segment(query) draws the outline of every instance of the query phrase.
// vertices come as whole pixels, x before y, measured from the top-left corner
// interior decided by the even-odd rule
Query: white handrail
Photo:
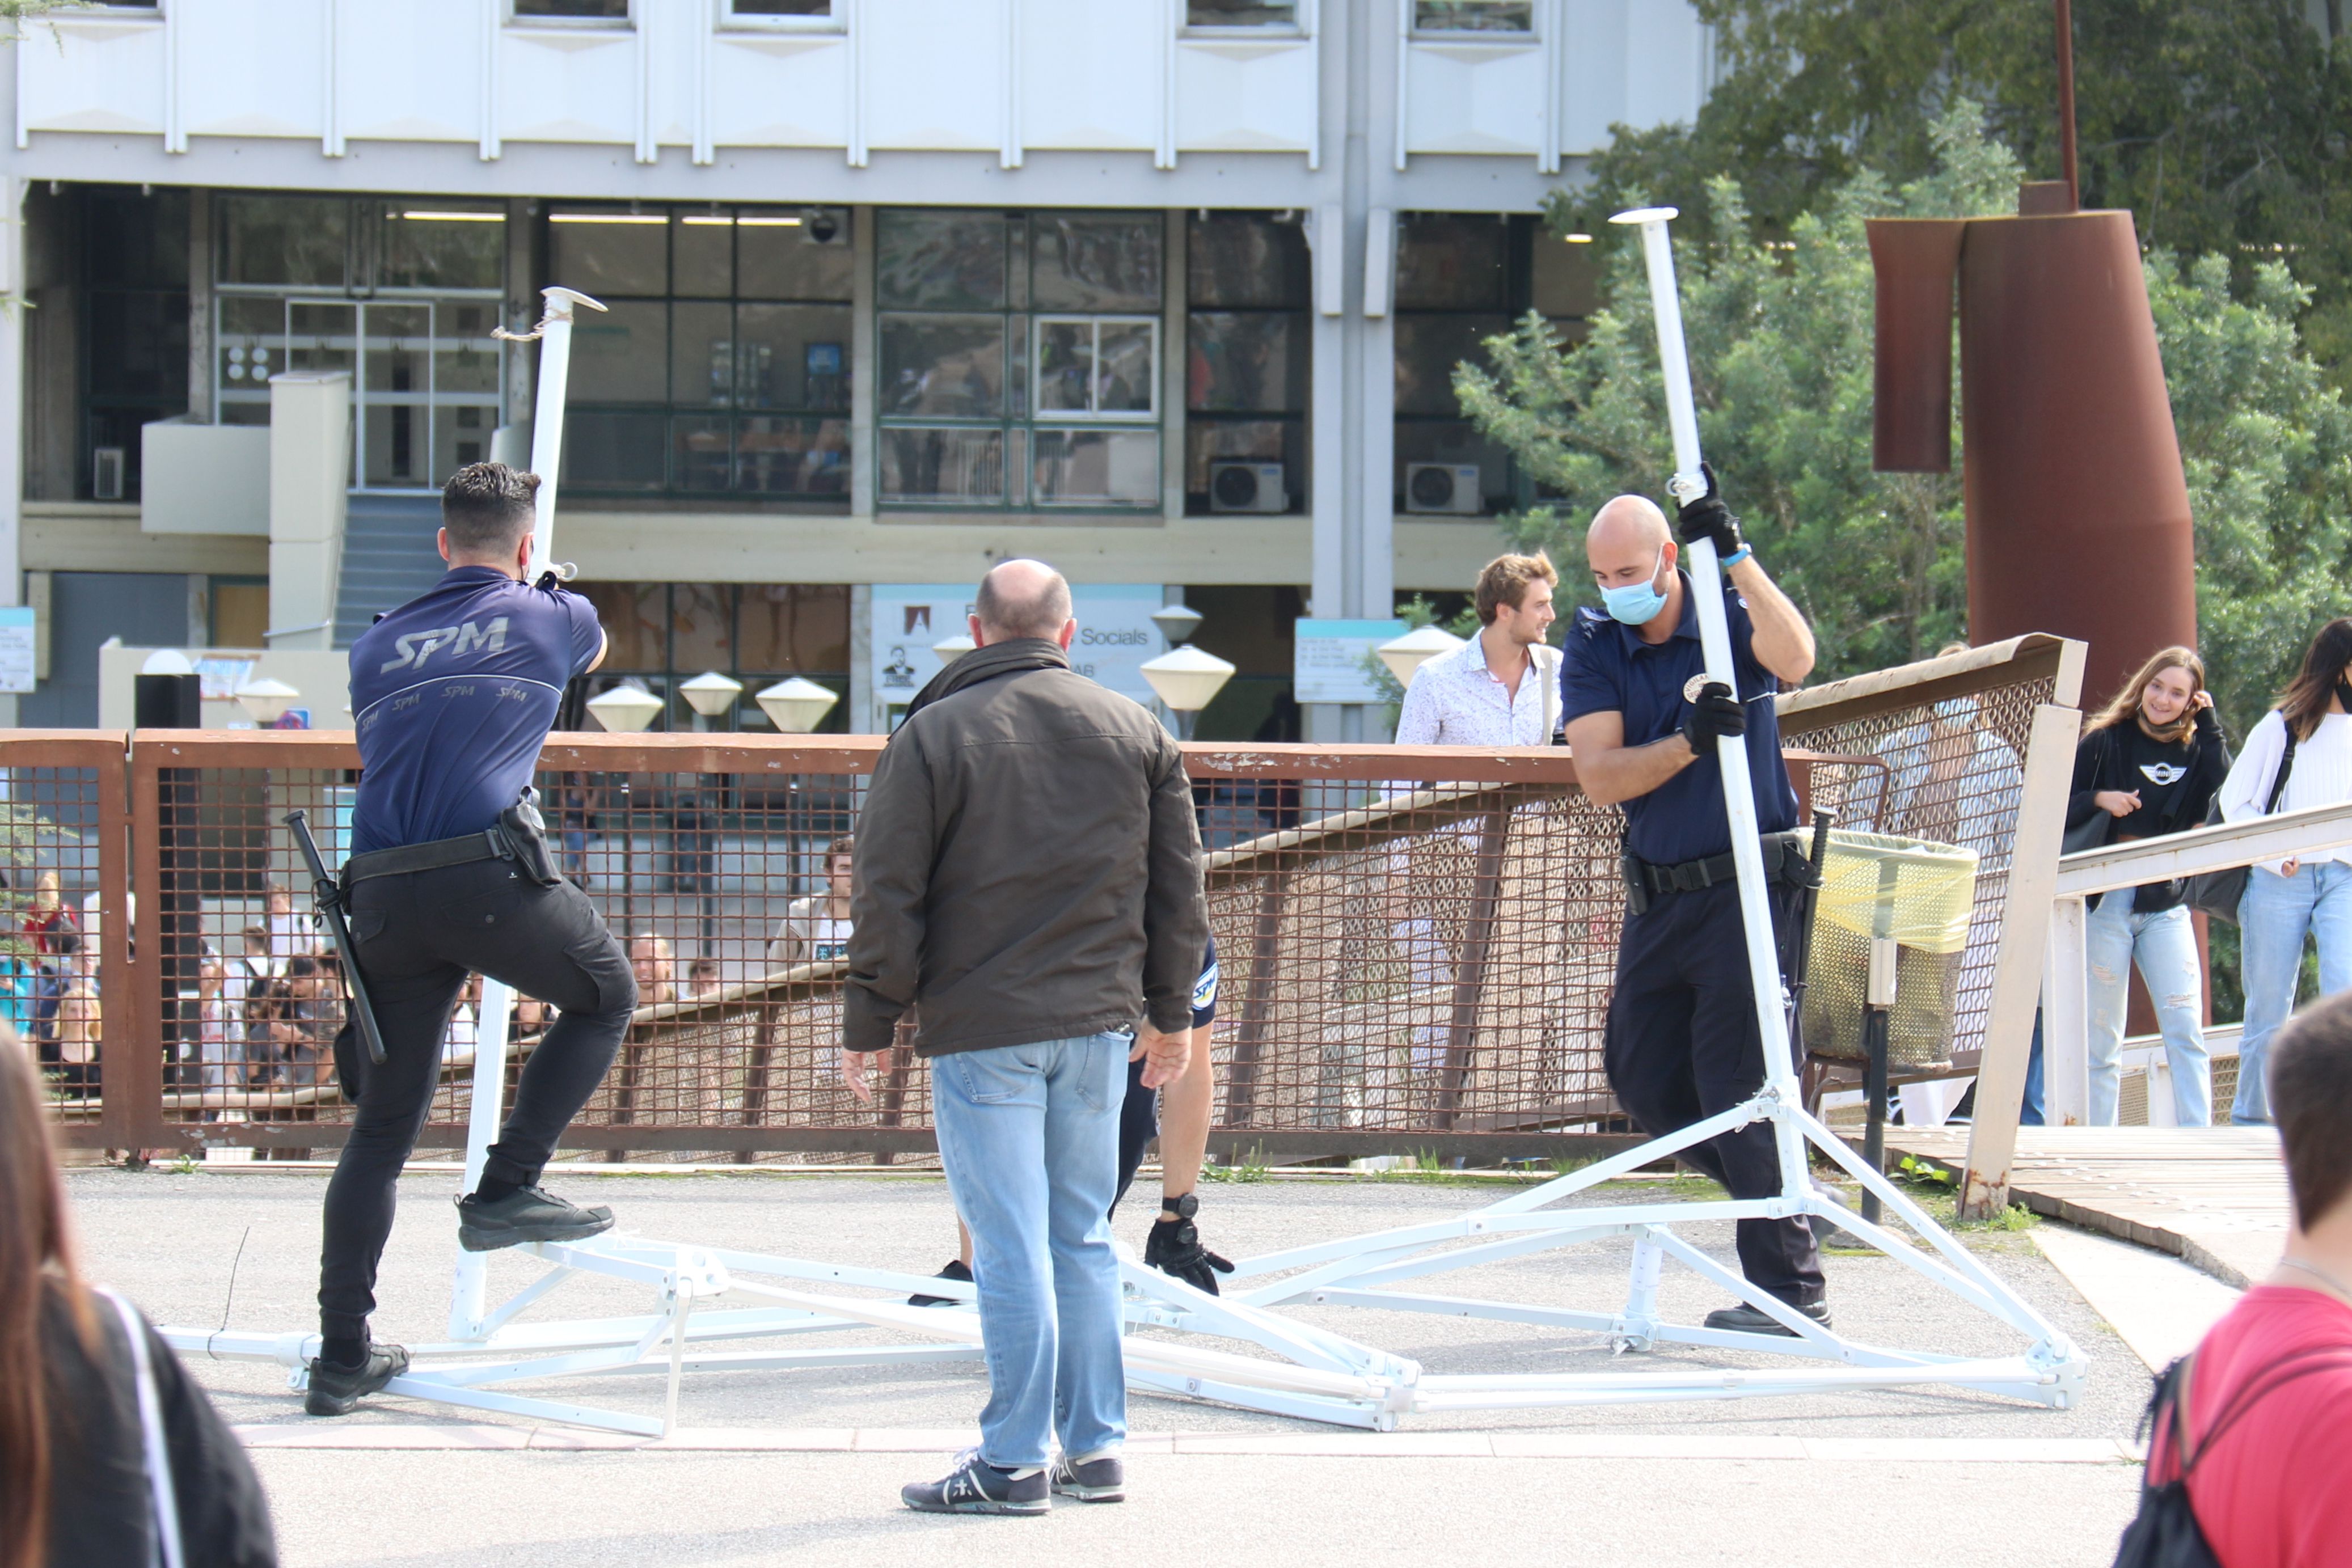
[[[2052,1124],[2083,1124],[2089,1119],[2086,922],[2090,900],[2108,891],[2352,846],[2352,803],[2341,803],[2197,829],[2157,839],[2137,841],[2061,857],[2055,884],[2044,980],[2045,1116]]]
[[[2060,897],[2088,897],[2106,891],[2352,845],[2352,803],[2341,803],[2195,829],[2157,839],[2136,841],[2062,856],[2055,891]]]

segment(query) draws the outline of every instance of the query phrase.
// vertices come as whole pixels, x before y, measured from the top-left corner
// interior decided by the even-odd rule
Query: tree
[[[2085,205],[2132,209],[2148,246],[2230,256],[2242,296],[2262,259],[2286,256],[2311,292],[2303,320],[2308,342],[2340,383],[2352,374],[2352,41],[2313,26],[2303,0],[2074,0],[2080,178]],[[1694,0],[1717,32],[1720,78],[1694,125],[1626,132],[1594,161],[1594,183],[1564,205],[1580,228],[1621,205],[1629,191],[1696,207],[1710,179],[1727,174],[1740,181],[1759,232],[1776,235],[1866,167],[1899,183],[1921,177],[1936,162],[1932,127],[1951,103],[1968,98],[1987,105],[1989,127],[2038,179],[2057,178],[2059,164],[2053,7],[2048,0]],[[2342,34],[2341,5],[2326,13]]]
[[[1864,167],[1769,237],[1735,182],[1717,178],[1707,189],[1706,239],[1678,239],[1678,262],[1703,444],[1777,578],[1822,632],[1822,675],[1832,678],[1921,657],[1965,629],[1966,570],[1958,451],[1952,475],[1881,475],[1872,471],[1874,286],[1864,222],[1874,215],[1954,216],[2008,211],[2019,165],[1964,99],[1932,124],[1929,169],[1898,190]],[[2211,255],[2185,267],[2161,250],[2147,257],[2147,283],[2174,407],[2196,528],[2200,636],[2226,720],[2242,736],[2322,621],[2352,606],[2352,414],[2300,340],[2296,320],[2309,296],[2278,260],[2257,265],[2243,296],[2232,295],[2230,261]],[[1620,229],[1611,299],[1582,346],[1563,352],[1551,328],[1534,316],[1487,344],[1494,371],[1465,363],[1454,376],[1463,407],[1556,498],[1504,522],[1520,548],[1548,547],[1559,561],[1580,561],[1583,522],[1608,496],[1629,490],[1662,497],[1673,465],[1639,245]]]
[[[1874,216],[1968,216],[2008,209],[2018,177],[2013,157],[1984,134],[1980,110],[1962,102],[1937,123],[1937,166],[1898,192],[1866,170],[1831,193],[1821,212],[1798,214],[1779,240],[1759,234],[1737,183],[1718,178],[1708,187],[1709,239],[1678,246],[1685,327],[1704,446],[1783,585],[1818,626],[1835,630],[1823,651],[1824,675],[1855,673],[1923,657],[1961,628],[1965,601],[1958,476],[1880,475],[1871,471],[1874,286],[1864,222]],[[1622,230],[1612,265],[1612,306],[1593,319],[1587,342],[1562,354],[1549,326],[1531,314],[1511,335],[1489,340],[1494,372],[1465,363],[1454,378],[1464,410],[1513,453],[1553,501],[1505,522],[1521,548],[1546,547],[1561,561],[1580,560],[1582,521],[1609,496],[1628,490],[1661,497],[1673,467],[1654,333],[1637,244]]]

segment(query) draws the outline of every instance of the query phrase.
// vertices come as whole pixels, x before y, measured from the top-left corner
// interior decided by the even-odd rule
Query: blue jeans
[[[2233,1122],[2269,1123],[2273,1117],[2266,1089],[2266,1052],[2272,1036],[2293,1009],[2305,933],[2316,935],[2322,995],[2334,995],[2352,988],[2352,867],[2334,861],[2300,865],[2294,877],[2284,877],[2259,865],[2252,868],[2241,906],[2242,963],[2245,1011]]]
[[[2189,909],[2185,906],[2143,915],[2133,908],[2136,889],[2122,889],[2104,894],[2086,917],[2090,1125],[2115,1125],[2117,1120],[2118,1060],[2126,1020],[2129,971],[2136,961],[2156,1007],[2171,1075],[2177,1124],[2187,1127],[2210,1124],[2210,1069],[2202,1027],[2202,975]]]
[[[2044,1050],[2042,1015],[2038,1008],[2035,1015],[2028,1066],[2021,1096],[2020,1126],[2038,1126],[2045,1125],[2044,1077]]]
[[[1099,1035],[948,1054],[931,1062],[936,1134],[955,1207],[970,1232],[991,1395],[980,1416],[982,1459],[1003,1469],[1045,1466],[1054,1435],[1066,1454],[1080,1458],[1120,1447],[1126,1432],[1121,1291],[1108,1216],[1116,1187],[1119,1120],[1131,1040],[1124,1035]]]

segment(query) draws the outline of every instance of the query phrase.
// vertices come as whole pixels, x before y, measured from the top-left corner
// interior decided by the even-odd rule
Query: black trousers
[[[1661,1136],[1741,1103],[1762,1085],[1764,1064],[1737,887],[1729,884],[1657,898],[1646,914],[1626,915],[1604,1046],[1605,1069],[1620,1103],[1651,1136]],[[1736,1238],[1742,1270],[1751,1282],[1792,1305],[1817,1302],[1825,1291],[1815,1239],[1806,1218],[1738,1220]],[[1759,1121],[1682,1151],[1681,1157],[1719,1183],[1736,1198],[1769,1197],[1782,1191],[1771,1124]],[[1776,886],[1771,895],[1773,924],[1784,971],[1794,891]]]
[[[337,1048],[337,1069],[347,1095],[357,1082],[356,1118],[326,1196],[320,1294],[322,1333],[332,1338],[364,1334],[379,1260],[394,1217],[396,1181],[429,1113],[450,1017],[469,972],[480,972],[560,1009],[560,1016],[525,1064],[515,1100],[486,1162],[485,1176],[523,1186],[536,1182],[560,1135],[597,1088],[614,1060],[637,999],[627,956],[586,896],[569,883],[541,888],[500,860],[361,881],[352,890],[351,920],[360,967],[371,991],[387,1060],[371,1067],[347,1030]],[[477,1092],[497,1092],[499,1086],[477,1082]]]
[[[1127,1090],[1119,1119],[1118,1177],[1110,1212],[1114,1213],[1134,1180],[1148,1144],[1158,1135],[1158,1090],[1144,1087],[1142,1081],[1146,1061],[1131,1061],[1129,1065]]]

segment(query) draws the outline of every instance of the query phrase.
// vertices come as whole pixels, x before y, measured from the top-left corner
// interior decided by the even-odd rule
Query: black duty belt
[[[1650,900],[1675,894],[1695,892],[1736,882],[1736,861],[1731,852],[1672,864],[1643,862],[1629,853],[1622,858],[1622,868],[1638,913]],[[1760,838],[1764,868],[1767,877],[1794,886],[1811,885],[1816,874],[1806,856],[1802,834],[1791,831],[1765,834]]]
[[[342,873],[342,885],[347,888],[364,879],[438,869],[488,860],[517,860],[516,849],[503,828],[495,828],[454,838],[357,854],[349,858]]]

